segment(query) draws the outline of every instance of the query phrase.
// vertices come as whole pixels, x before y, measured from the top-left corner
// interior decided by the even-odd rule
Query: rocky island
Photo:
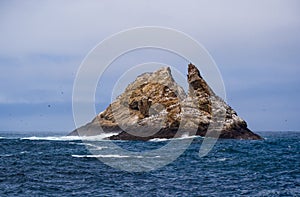
[[[68,135],[76,135],[87,136],[98,135],[102,133],[114,132],[117,134],[108,138],[112,140],[141,140],[146,141],[155,138],[168,138],[179,137],[183,135],[195,135],[204,136],[209,132],[218,132],[217,137],[231,139],[237,139],[258,140],[262,138],[248,129],[247,124],[243,119],[239,117],[235,111],[220,98],[213,91],[202,77],[196,66],[190,63],[188,69],[187,81],[189,85],[189,89],[187,93],[177,84],[173,78],[169,67],[164,67],[152,73],[146,73],[137,77],[135,81],[130,84],[121,95],[102,112],[97,115],[91,122],[73,131]]]

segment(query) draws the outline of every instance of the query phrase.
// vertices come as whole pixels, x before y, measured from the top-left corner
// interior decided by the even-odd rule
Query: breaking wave
[[[116,133],[107,133],[103,134],[94,136],[55,136],[39,137],[35,136],[29,137],[20,138],[23,140],[42,140],[59,141],[75,141],[79,140],[86,141],[97,141],[104,140],[111,136],[116,135]]]
[[[100,154],[102,155],[98,154],[100,155],[94,154],[96,155],[72,155],[72,157],[79,158],[144,158],[144,156],[136,155],[132,156],[126,155],[110,154],[104,155]],[[147,157],[150,158],[158,158],[161,156],[153,156],[155,157],[151,156],[153,157]]]
[[[164,138],[157,138],[151,139],[148,141],[153,142],[162,142],[172,140],[181,140],[195,138],[203,138],[200,136],[189,136],[185,134],[180,137],[178,138],[168,138],[170,139]]]
[[[121,155],[72,155],[72,157],[81,158],[126,158],[133,157],[133,156]],[[142,156],[134,156],[135,158],[142,158]]]

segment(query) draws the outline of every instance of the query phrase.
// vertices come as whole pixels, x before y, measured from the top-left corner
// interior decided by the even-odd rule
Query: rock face
[[[125,91],[104,111],[98,114],[96,118],[86,125],[70,133],[69,135],[97,135],[106,132],[118,132],[118,134],[109,138],[113,140],[147,140],[155,138],[168,138],[179,137],[183,135],[196,135],[205,136],[208,131],[214,136],[222,138],[239,139],[263,139],[248,129],[245,121],[239,117],[235,111],[216,95],[201,76],[199,71],[193,64],[189,64],[187,78],[189,85],[189,90],[187,94],[173,79],[170,68],[162,68],[152,73],[146,73],[139,76],[133,83],[129,84]],[[99,124],[103,130],[101,132]]]

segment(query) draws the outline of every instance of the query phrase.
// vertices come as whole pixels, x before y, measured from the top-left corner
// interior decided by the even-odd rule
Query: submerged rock
[[[97,135],[106,132],[115,132],[119,133],[109,138],[113,140],[147,140],[155,138],[167,138],[180,137],[183,135],[196,135],[205,136],[208,131],[211,137],[216,137],[234,139],[263,139],[248,129],[245,121],[238,116],[236,112],[219,97],[215,94],[202,77],[198,69],[193,64],[189,64],[187,79],[189,86],[189,90],[187,94],[184,91],[173,79],[170,68],[162,68],[152,73],[146,73],[138,76],[136,80],[130,84],[121,95],[93,120],[88,124],[73,131],[68,135]]]

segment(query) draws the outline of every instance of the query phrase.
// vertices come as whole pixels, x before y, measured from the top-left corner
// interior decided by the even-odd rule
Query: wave
[[[189,136],[185,134],[184,133],[181,137],[177,138],[168,138],[170,139],[164,138],[155,138],[148,140],[151,142],[160,142],[172,140],[181,140],[195,138],[203,138],[200,136],[194,136],[196,135],[192,136]]]
[[[142,158],[142,156],[135,156],[119,155],[72,155],[72,157],[81,158],[130,158],[128,157]]]
[[[108,140],[106,139],[114,135],[116,135],[119,133],[104,133],[99,135],[93,136],[47,136],[43,137],[39,136],[35,136],[18,138],[12,138],[2,137],[1,135],[0,139],[12,139],[31,140],[36,140],[55,141],[99,141]],[[155,138],[148,140],[151,142],[162,142],[172,140],[181,140],[193,138],[204,138],[200,136],[189,136],[188,134],[184,134],[180,137],[176,138]],[[78,143],[74,143],[74,144],[81,145],[90,145],[85,143],[82,144]],[[122,140],[117,140],[120,141],[124,141]],[[97,147],[96,147],[94,148],[99,148]]]
[[[13,154],[0,154],[0,157],[9,157],[13,156]]]
[[[188,133],[184,133],[181,137],[177,138],[173,138],[176,139],[185,139],[198,138],[204,138],[202,136],[196,135],[191,135],[191,137]]]
[[[108,148],[107,146],[98,146],[94,144],[88,143],[77,143],[77,145],[84,145],[90,147],[89,149],[92,150],[100,150]]]
[[[56,136],[38,137],[37,136],[27,137],[21,138],[21,140],[42,140],[59,141],[79,141],[77,140],[86,141],[99,141],[104,140],[111,136],[116,135],[116,133],[104,133],[104,134],[93,136]]]
[[[219,158],[221,159],[217,159],[217,161],[225,161],[229,159],[227,158]]]
[[[106,155],[72,155],[72,157],[79,158],[144,158],[144,156],[136,155],[132,156],[124,155],[120,155],[114,154],[116,155],[110,154]],[[159,158],[162,156],[157,155],[159,156],[147,157],[148,158]]]
[[[172,139],[162,138],[155,138],[148,140],[151,142],[161,142],[170,140]]]

